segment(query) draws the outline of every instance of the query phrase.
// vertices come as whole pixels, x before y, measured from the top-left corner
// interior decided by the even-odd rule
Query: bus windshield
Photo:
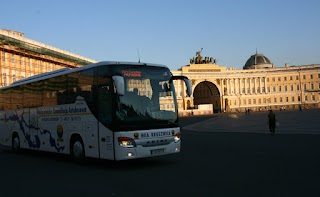
[[[171,73],[167,68],[157,67],[129,67],[121,71],[125,82],[125,94],[118,97],[116,113],[116,121],[120,129],[123,130],[137,129],[137,127],[147,129],[163,127],[174,127],[177,120],[177,103],[176,103],[174,87],[173,83],[169,84],[169,81],[171,77]]]

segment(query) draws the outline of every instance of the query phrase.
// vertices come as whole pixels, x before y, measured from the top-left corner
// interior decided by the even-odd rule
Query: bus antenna
[[[137,49],[138,57],[138,63],[140,63],[140,58],[139,49]]]

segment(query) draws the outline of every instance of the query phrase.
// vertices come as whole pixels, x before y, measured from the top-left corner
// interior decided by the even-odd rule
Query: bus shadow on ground
[[[13,151],[9,148],[2,150],[2,153],[9,154],[14,157],[24,157],[25,160],[33,160],[30,162],[42,163],[49,162],[53,162],[57,164],[57,165],[61,164],[66,165],[64,164],[69,164],[73,166],[88,168],[101,168],[117,170],[129,170],[143,168],[152,168],[160,166],[166,166],[170,167],[173,164],[171,160],[166,159],[169,155],[154,157],[146,158],[141,158],[128,160],[124,160],[118,161],[101,159],[93,158],[86,158],[81,161],[76,161],[72,159],[70,155],[66,154],[62,154],[33,150],[29,150],[23,149],[18,152]]]

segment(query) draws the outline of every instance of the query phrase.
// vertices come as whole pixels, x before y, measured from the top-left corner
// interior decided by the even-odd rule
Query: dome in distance
[[[257,54],[252,55],[247,61],[243,69],[261,69],[270,68],[274,68],[273,64],[271,62],[268,58],[261,54],[255,53]]]

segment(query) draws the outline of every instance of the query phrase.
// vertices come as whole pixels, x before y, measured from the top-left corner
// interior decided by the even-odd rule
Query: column
[[[227,93],[227,95],[231,95],[229,93],[230,89],[229,91],[230,88],[229,87],[229,79],[226,79]]]
[[[251,95],[252,93],[252,80],[251,79],[253,78],[249,78],[249,91]]]
[[[261,79],[261,77],[259,77],[259,92],[262,93]]]
[[[247,84],[247,80],[248,79],[244,78],[244,86],[245,92],[243,93],[247,94],[247,87],[246,82]]]
[[[265,93],[268,93],[267,88],[267,83],[266,82],[267,80],[265,76],[264,81]]]
[[[234,77],[234,85],[233,90],[234,88],[234,94],[236,94],[237,93],[236,88],[236,79]]]
[[[224,79],[220,79],[221,83],[222,92],[221,93],[222,97],[224,94]]]
[[[254,80],[254,93],[257,93],[256,78],[255,77]]]
[[[242,94],[241,86],[242,88],[241,83],[241,79],[239,77],[239,94]]]

